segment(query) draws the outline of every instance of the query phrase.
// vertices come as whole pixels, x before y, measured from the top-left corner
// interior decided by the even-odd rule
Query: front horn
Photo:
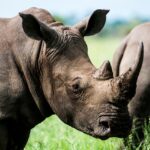
[[[137,80],[138,77],[142,66],[144,54],[144,47],[143,42],[141,42],[137,53],[138,53],[136,57],[134,65],[130,68],[129,69],[125,74],[126,79],[132,84],[136,84]]]
[[[135,95],[136,89],[136,85],[139,74],[142,66],[144,54],[144,48],[143,43],[141,43],[138,50],[134,65],[130,68],[129,68],[127,72],[113,79],[116,81],[114,82],[118,84],[121,91],[120,93],[124,98],[129,100]]]
[[[137,79],[141,69],[143,61],[144,53],[144,47],[143,42],[141,42],[139,47],[137,57],[136,57],[134,65],[130,68],[132,69],[129,69],[129,73],[127,74],[128,76],[129,81],[133,83],[136,83]]]

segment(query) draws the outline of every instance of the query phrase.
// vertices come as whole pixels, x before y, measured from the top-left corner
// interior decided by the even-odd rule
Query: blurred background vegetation
[[[96,34],[100,37],[114,37],[114,36],[119,38],[123,37],[130,32],[133,28],[134,27],[142,23],[150,21],[150,16],[149,18],[142,16],[143,17],[139,16],[134,16],[131,18],[124,19],[126,18],[121,19],[117,18],[118,19],[108,20],[107,18],[106,23],[104,29],[98,34]],[[53,16],[57,19],[55,20],[62,22],[67,25],[73,25],[78,22],[81,18],[80,19],[76,17],[76,16],[72,14],[73,15],[65,16],[65,17],[57,15]],[[111,13],[111,12],[112,11],[108,12]],[[87,14],[89,14],[88,12]]]

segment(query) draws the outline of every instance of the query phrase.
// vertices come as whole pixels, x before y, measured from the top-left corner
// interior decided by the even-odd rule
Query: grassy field
[[[53,115],[45,120],[45,121],[38,125],[33,129],[32,130],[28,143],[25,149],[26,150],[121,150],[123,145],[123,143],[121,139],[116,138],[112,138],[105,141],[93,138],[78,131],[66,125],[60,121],[57,117],[57,116]],[[89,49],[89,55],[94,65],[99,66],[105,59],[111,60],[115,49],[116,49],[120,42],[120,39],[110,38],[100,38],[98,39],[97,37],[91,38],[91,37],[86,39]]]

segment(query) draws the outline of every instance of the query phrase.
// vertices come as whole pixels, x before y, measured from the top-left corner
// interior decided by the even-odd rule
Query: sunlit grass
[[[121,41],[121,39],[115,38],[109,37],[111,38],[93,37],[95,38],[91,37],[87,37],[86,40],[88,44],[88,50],[89,56],[91,59],[93,64],[98,67],[101,65],[104,60],[110,60],[111,63],[112,57],[113,55],[115,50],[116,50],[119,45]]]
[[[66,125],[59,120],[56,116],[52,116],[47,119],[42,123],[35,127],[31,132],[30,138],[26,147],[25,150],[121,150],[123,145],[123,143],[121,139],[116,138],[112,138],[108,140],[104,141],[97,139],[93,138],[74,129]],[[88,48],[89,50],[88,52],[91,59],[94,65],[98,66],[105,60],[111,60],[113,54],[118,45],[119,41],[119,39],[107,38],[101,38],[93,37],[95,38],[88,37],[86,40],[88,44]]]
[[[122,146],[122,142],[120,139],[114,138],[104,141],[97,139],[93,138],[74,129],[68,126],[63,123],[54,115],[43,122],[33,129],[32,130],[30,138],[25,150],[120,150],[121,146]]]

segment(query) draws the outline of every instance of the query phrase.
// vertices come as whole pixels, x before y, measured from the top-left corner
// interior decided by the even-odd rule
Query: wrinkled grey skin
[[[123,74],[113,79],[111,64],[106,60],[100,68],[101,69],[96,69],[91,63],[87,53],[87,46],[84,40],[84,36],[96,34],[103,28],[106,18],[107,10],[97,10],[88,18],[71,27],[66,27],[62,24],[55,21],[51,15],[46,10],[35,8],[30,8],[14,18],[6,19],[0,19],[0,33],[1,37],[0,44],[0,124],[0,150],[19,150],[23,149],[27,141],[31,129],[47,117],[53,114],[57,114],[60,119],[69,125],[90,135],[103,139],[114,136],[123,137],[128,135],[131,127],[131,120],[128,113],[127,106],[130,99],[134,96],[136,87],[136,81],[142,62],[142,58],[143,48],[139,49],[136,62],[132,64],[134,66]]]
[[[143,41],[144,45],[144,56],[143,63],[137,82],[137,88],[135,96],[134,96],[129,104],[129,111],[130,115],[134,118],[136,118],[135,123],[135,127],[137,130],[140,141],[141,141],[143,137],[142,128],[141,128],[144,123],[144,118],[146,118],[150,116],[150,77],[149,78],[150,70],[150,40],[149,36],[150,30],[150,23],[146,23],[138,26],[133,29],[126,37],[123,41],[119,48],[116,51],[113,58],[113,71],[115,76],[117,76],[121,74],[127,70],[130,65],[134,62],[134,59],[135,55],[136,57],[138,44],[142,41]]]

